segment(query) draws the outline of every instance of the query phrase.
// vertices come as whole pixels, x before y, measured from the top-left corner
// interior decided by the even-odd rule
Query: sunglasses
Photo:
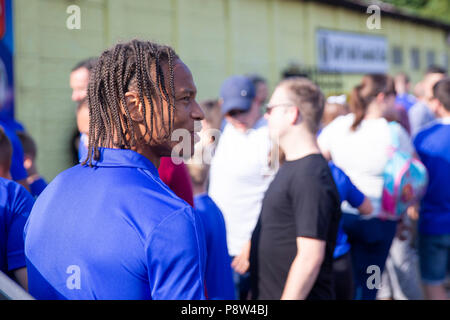
[[[234,117],[238,116],[242,114],[245,114],[249,112],[249,110],[241,110],[236,109],[229,111],[227,114],[232,117]]]
[[[279,107],[291,107],[295,105],[292,103],[281,103],[279,104],[266,104],[265,107],[265,113],[270,115],[271,112],[274,108]]]

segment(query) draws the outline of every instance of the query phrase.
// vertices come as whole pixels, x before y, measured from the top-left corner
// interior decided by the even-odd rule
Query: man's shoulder
[[[299,175],[304,176],[312,176],[316,175],[321,174],[323,170],[329,170],[328,163],[322,155],[318,153],[315,153],[293,161],[286,162],[290,171],[294,172]]]
[[[323,156],[318,154],[314,154],[304,158],[289,162],[287,166],[282,166],[280,172],[282,172],[284,179],[290,181],[289,185],[293,188],[325,188],[332,184],[333,180],[331,170]]]
[[[120,199],[122,207],[126,207],[130,206],[139,212],[151,210],[161,212],[171,212],[176,211],[189,205],[183,200],[176,196],[161,180],[158,176],[140,168],[120,167],[93,167],[77,165],[62,172],[48,185],[39,198],[45,199],[48,201],[56,201],[58,197],[62,202],[64,197],[69,196],[79,197],[91,202],[104,201],[106,206],[108,197],[113,202]],[[102,190],[101,195],[95,192],[95,190]]]
[[[427,125],[415,135],[413,139],[413,143],[417,151],[418,151],[424,147],[426,148],[431,141],[435,146],[437,142],[442,145],[448,145],[448,140],[447,138],[450,134],[450,125],[444,124],[437,120]]]
[[[437,120],[434,120],[424,126],[421,130],[417,132],[413,139],[414,142],[423,140],[425,138],[429,136],[432,136],[440,134],[439,132],[442,127],[446,128],[445,127],[445,126]],[[450,130],[450,126],[446,126],[449,128]]]
[[[28,200],[32,201],[33,199],[31,195],[23,186],[18,183],[14,181],[3,178],[0,178],[0,206],[10,205],[14,205],[14,202]]]

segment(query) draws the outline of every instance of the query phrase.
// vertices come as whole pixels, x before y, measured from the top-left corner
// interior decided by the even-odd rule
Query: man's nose
[[[199,104],[194,99],[193,109],[192,107],[191,115],[193,119],[198,120],[203,120],[204,118],[204,113]]]

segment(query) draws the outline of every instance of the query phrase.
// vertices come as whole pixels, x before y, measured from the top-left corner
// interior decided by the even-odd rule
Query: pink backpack
[[[428,176],[427,171],[423,163],[411,154],[399,150],[399,130],[402,128],[396,122],[390,122],[389,127],[391,132],[392,142],[390,149],[390,155],[383,174],[384,182],[382,196],[382,211],[379,216],[381,219],[399,220],[406,211],[408,207],[418,202],[422,198],[425,193],[428,181]]]

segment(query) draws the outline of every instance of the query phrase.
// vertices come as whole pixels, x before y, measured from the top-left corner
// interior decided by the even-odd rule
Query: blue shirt
[[[207,194],[202,194],[194,197],[194,206],[204,226],[207,251],[206,270],[206,285],[208,298],[214,300],[234,300],[235,298],[233,278],[230,259],[227,246],[225,222],[221,211],[213,201]]]
[[[2,127],[6,135],[9,139],[11,143],[12,147],[12,159],[10,171],[13,180],[17,181],[22,180],[27,178],[28,176],[27,172],[23,165],[24,161],[24,155],[23,148],[21,142],[14,129],[11,123],[0,120],[0,127]]]
[[[417,153],[427,169],[429,176],[429,183],[425,194],[421,203],[418,227],[420,233],[429,234],[450,234],[450,117],[445,120],[438,120],[417,134],[414,140],[414,145]]]
[[[34,182],[29,185],[32,196],[37,197],[39,196],[46,187],[47,185],[46,181],[41,177],[37,179]]]
[[[341,202],[346,201],[353,207],[358,208],[363,202],[365,197],[363,193],[361,193],[346,174],[332,162],[330,160],[329,165],[331,172],[339,193]],[[347,253],[350,249],[350,245],[347,240],[348,240],[348,236],[343,229],[343,222],[342,217],[339,226],[335,248],[333,256],[335,259]]]
[[[206,249],[202,223],[187,203],[176,196],[159,178],[157,169],[147,158],[131,150],[109,149],[100,149],[100,161],[93,161],[93,167],[77,165],[61,173],[49,184],[36,201],[25,229],[25,252],[27,260],[29,292],[38,299],[165,299],[205,299],[204,277],[206,257]]]
[[[25,260],[23,234],[24,227],[34,202],[32,197],[20,184],[0,177],[0,270],[6,273],[26,266]]]

